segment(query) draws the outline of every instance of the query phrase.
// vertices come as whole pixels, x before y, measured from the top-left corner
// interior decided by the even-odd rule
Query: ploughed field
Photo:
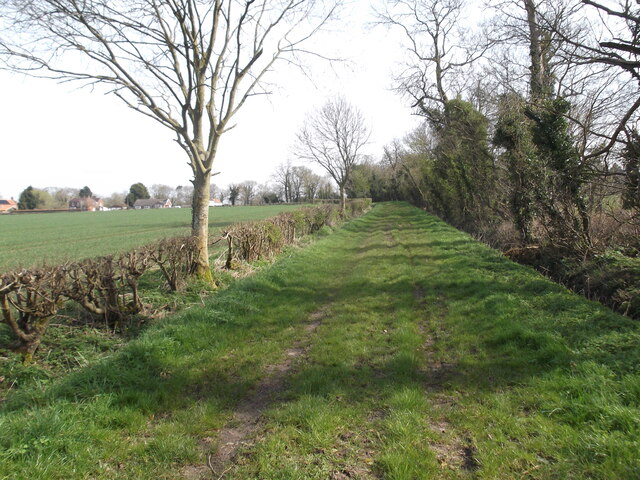
[[[61,479],[447,479],[640,479],[640,326],[634,322],[566,290],[407,204],[382,204],[330,234],[326,231],[306,248],[288,250],[279,260],[250,277],[239,280],[190,309],[158,321],[119,351],[55,381],[14,389],[0,407],[0,478]]]
[[[19,267],[36,266],[45,262],[49,264],[118,253],[146,244],[164,237],[186,235],[190,232],[191,208],[181,209],[162,209],[90,212],[10,215],[0,215],[0,272]],[[258,207],[227,207],[211,208],[209,222],[212,235],[230,223],[263,219],[299,207],[286,205]]]

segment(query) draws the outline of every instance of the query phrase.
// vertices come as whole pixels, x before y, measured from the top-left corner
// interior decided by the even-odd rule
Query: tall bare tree
[[[257,181],[243,181],[239,186],[240,196],[244,205],[251,205],[255,196],[257,187]]]
[[[346,207],[346,186],[350,179],[353,168],[359,161],[361,157],[361,151],[368,141],[370,133],[365,121],[363,114],[343,97],[338,97],[328,101],[319,109],[308,117],[297,137],[296,152],[299,157],[316,163],[326,170],[338,186],[340,194],[341,209],[344,215]]]
[[[285,163],[281,163],[276,169],[272,176],[273,180],[278,187],[283,197],[285,203],[289,203],[291,200],[291,188],[292,166],[290,160]]]
[[[0,5],[0,58],[6,67],[63,81],[76,80],[90,86],[103,86],[133,109],[153,119],[171,131],[188,156],[193,175],[192,234],[198,238],[197,274],[211,280],[207,246],[210,178],[221,136],[233,127],[232,120],[250,96],[267,93],[263,86],[264,77],[280,59],[298,63],[298,55],[305,52],[303,44],[323,26],[334,13],[338,0],[1,0]]]
[[[469,76],[460,74],[481,57],[492,43],[464,29],[466,24],[462,19],[466,4],[466,0],[388,0],[386,10],[378,12],[380,22],[398,29],[403,32],[411,59],[409,65],[396,78],[399,90],[410,98],[418,113],[428,117],[441,110],[450,97],[459,94],[466,86],[464,80]]]

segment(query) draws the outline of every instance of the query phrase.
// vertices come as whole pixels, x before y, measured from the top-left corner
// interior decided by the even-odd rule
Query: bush
[[[197,244],[195,237],[181,237],[167,238],[160,241],[147,247],[149,256],[153,263],[158,266],[166,282],[169,289],[174,292],[182,289],[186,282],[187,277],[193,273],[193,268],[196,254]]]
[[[109,256],[86,260],[70,265],[67,269],[68,282],[64,294],[68,298],[74,301],[92,314],[102,316],[107,326],[115,330],[123,327],[125,321],[132,315],[139,313],[143,309],[138,289],[139,279],[149,266],[150,260],[149,252],[145,249],[139,249],[121,255],[117,257]]]
[[[359,216],[365,212],[371,207],[372,203],[372,199],[368,198],[364,198],[360,199],[353,199],[347,202],[347,208],[349,213],[351,217]]]
[[[99,257],[69,264],[7,273],[0,278],[0,307],[3,322],[8,325],[17,342],[9,347],[23,354],[24,363],[30,362],[42,339],[50,320],[67,301],[71,300],[93,315],[101,316],[108,328],[121,331],[126,325],[126,321],[143,310],[143,304],[139,292],[139,282],[142,275],[152,266],[158,266],[171,290],[177,290],[191,272],[196,245],[192,237],[181,237],[162,240],[155,244],[114,256]]]
[[[48,326],[50,318],[55,315],[64,302],[63,296],[66,285],[66,279],[65,268],[61,267],[47,267],[30,271],[25,270],[6,274],[0,279],[0,306],[3,322],[7,324],[16,339],[16,343],[10,347],[14,350],[22,353],[24,362],[30,363]]]
[[[234,261],[254,261],[269,257],[282,251],[283,247],[306,235],[316,233],[325,226],[334,226],[340,217],[339,208],[334,205],[322,205],[313,207],[299,209],[293,212],[283,213],[264,221],[243,223],[232,225],[224,235],[228,242],[226,268],[232,268]],[[354,204],[349,210],[350,215],[358,215],[367,209],[371,204],[370,198],[352,202]]]

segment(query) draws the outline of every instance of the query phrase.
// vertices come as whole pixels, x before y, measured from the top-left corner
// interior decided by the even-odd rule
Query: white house
[[[172,208],[172,203],[170,199],[165,200],[161,200],[152,198],[148,199],[140,199],[136,200],[133,206],[134,209],[151,209],[168,208]]]

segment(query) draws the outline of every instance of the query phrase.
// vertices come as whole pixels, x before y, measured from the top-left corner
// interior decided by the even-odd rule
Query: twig
[[[224,476],[232,467],[231,465],[230,467],[229,467],[222,472],[220,476],[219,476],[217,480],[221,480]]]
[[[213,455],[209,454],[207,460],[207,465],[208,467],[215,476],[217,474],[216,473],[215,469],[212,464],[212,456]],[[228,467],[218,476],[217,480],[221,480],[227,472],[231,469],[233,465],[232,465]]]

